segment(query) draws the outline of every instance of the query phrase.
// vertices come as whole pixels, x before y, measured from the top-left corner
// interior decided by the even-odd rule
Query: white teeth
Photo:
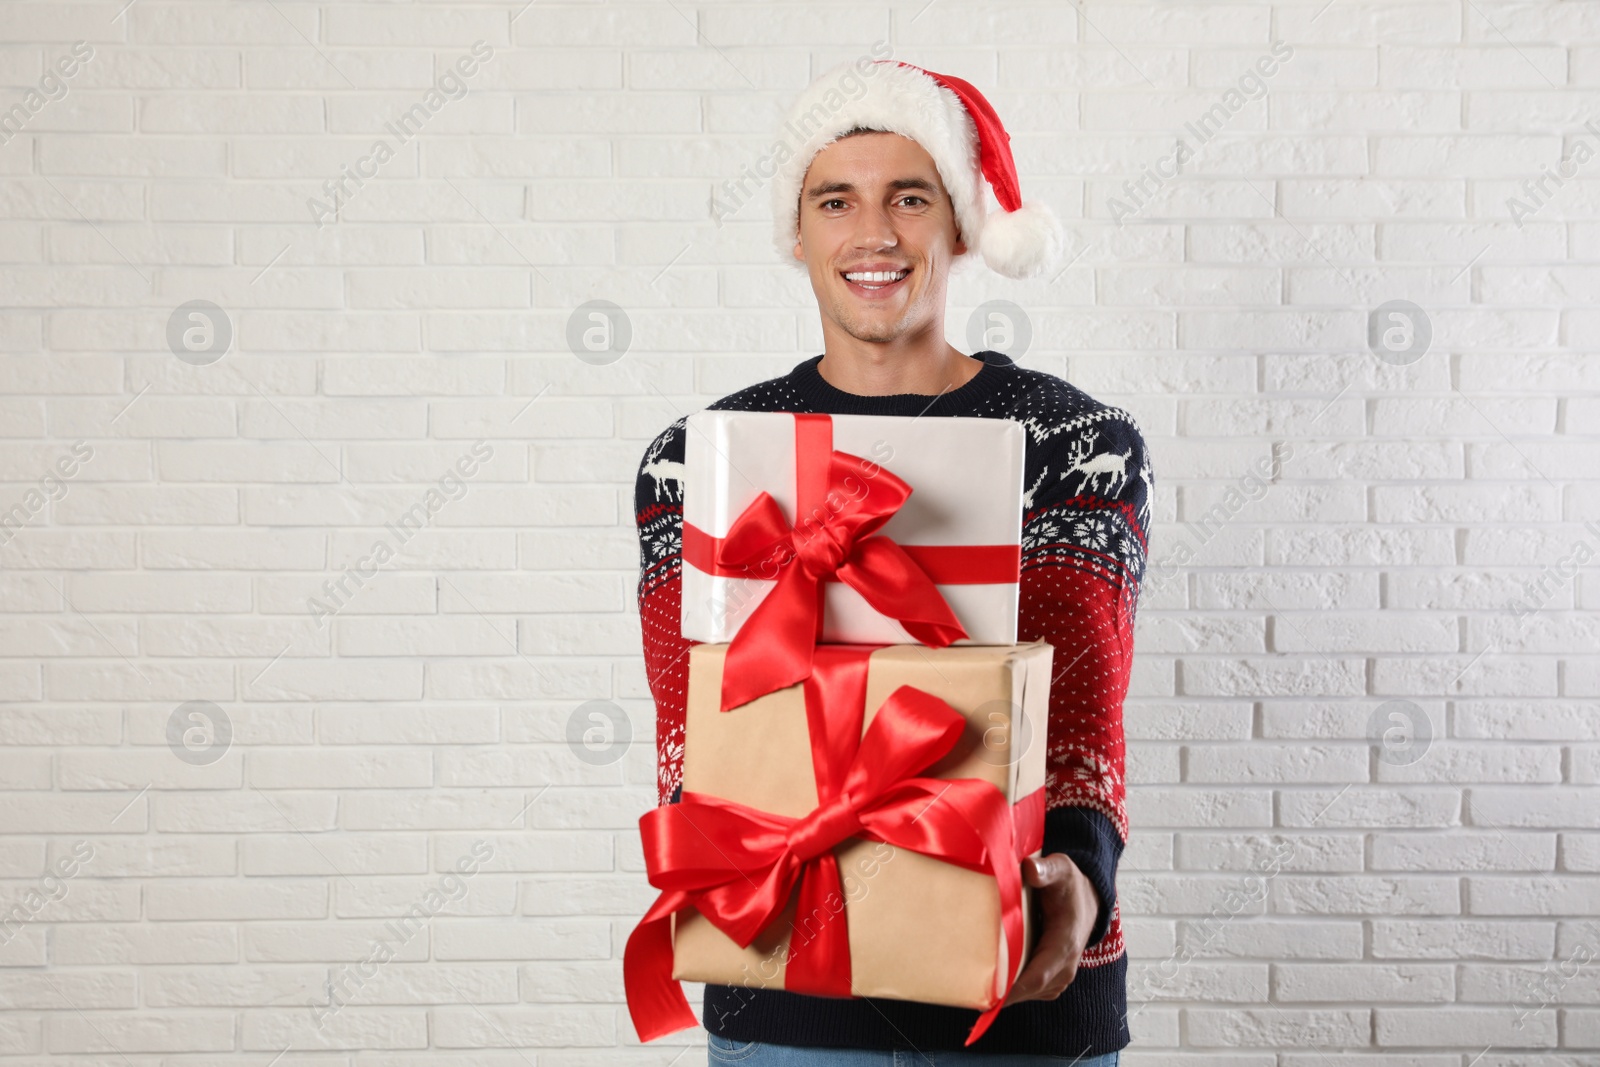
[[[899,280],[910,272],[904,270],[892,272],[866,272],[846,273],[845,277],[849,280],[859,283],[887,283]]]

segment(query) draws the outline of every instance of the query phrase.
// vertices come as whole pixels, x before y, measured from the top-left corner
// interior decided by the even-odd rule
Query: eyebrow
[[[855,185],[849,182],[835,181],[816,185],[806,193],[807,201],[838,193],[854,193],[858,191]],[[931,182],[921,178],[902,178],[891,180],[888,184],[892,190],[916,189],[921,190],[937,197],[937,190]]]

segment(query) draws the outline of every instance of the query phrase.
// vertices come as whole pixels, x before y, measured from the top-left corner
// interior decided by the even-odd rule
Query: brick
[[[1275,968],[1274,992],[1277,999],[1285,1001],[1351,1001],[1365,998],[1385,1003],[1447,1003],[1456,999],[1453,969],[1447,965],[1427,964],[1374,965],[1370,964],[1284,964]]]
[[[427,870],[427,844],[425,838],[378,834],[320,835],[320,839],[294,834],[254,835],[242,842],[243,874],[265,877],[341,875],[345,877],[382,874],[421,873]],[[263,774],[257,771],[257,760],[253,760],[250,769],[253,778],[272,777],[272,767]],[[276,783],[269,781],[251,784],[272,788]],[[303,753],[293,758],[304,759]]]
[[[101,1053],[106,1054],[181,1052],[226,1052],[233,1048],[233,1015],[223,1012],[158,1013],[141,1011],[137,1014],[97,1012],[92,1014],[67,1012],[53,1013],[47,1018],[46,1039],[51,1052]]]
[[[122,923],[62,925],[52,932],[53,957],[58,963],[69,966],[118,964],[135,965],[233,963],[239,959],[239,939],[236,925],[189,922],[153,924],[130,922]]]
[[[1438,920],[1379,919],[1372,922],[1374,956],[1379,959],[1444,959],[1450,961],[1504,959],[1549,959],[1554,949],[1554,924],[1528,921]]]
[[[338,787],[347,788],[421,787],[434,784],[430,757],[423,751],[381,751],[377,753],[334,751],[279,750],[251,754],[249,780],[252,786],[263,789]]]
[[[446,898],[436,913],[442,925],[445,917],[509,916],[515,914],[518,888],[513,878],[485,876],[481,871],[468,876],[453,873],[453,880],[441,886],[441,875],[363,878],[360,882],[342,883],[337,893],[335,911],[341,917],[403,916],[419,902],[436,892]],[[649,907],[647,901],[640,905],[641,909]]]
[[[328,906],[328,885],[324,879],[304,879],[276,878],[269,881],[254,881],[244,884],[200,879],[167,879],[145,886],[145,915],[151,920],[249,920],[316,919],[326,917]]]
[[[251,93],[234,95],[210,94],[204,98],[178,95],[154,95],[144,100],[140,112],[141,129],[153,133],[210,134],[226,133],[230,135],[289,133],[312,134],[323,132],[325,127],[321,101],[314,97],[284,94]]]

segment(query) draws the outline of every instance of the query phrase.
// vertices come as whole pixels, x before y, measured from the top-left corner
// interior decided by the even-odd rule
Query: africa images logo
[[[69,54],[60,56],[47,66],[36,87],[30,88],[23,94],[22,98],[0,113],[0,145],[7,144],[22,132],[31,119],[51,103],[66,98],[70,88],[67,80],[77,74],[95,55],[93,47],[84,40],[75,41]]]

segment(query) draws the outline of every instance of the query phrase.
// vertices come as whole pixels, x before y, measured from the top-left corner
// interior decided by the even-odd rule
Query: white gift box
[[[885,469],[911,486],[910,497],[875,533],[899,543],[916,561],[919,547],[931,550],[922,559],[943,561],[944,568],[983,559],[989,561],[982,582],[938,580],[946,571],[928,563],[937,588],[968,636],[956,644],[1008,645],[1017,643],[1018,579],[1014,562],[997,568],[992,561],[1020,559],[1025,429],[1016,420],[966,417],[831,415],[832,448]],[[704,410],[688,417],[685,456],[683,525],[687,544],[696,531],[720,539],[763,490],[776,501],[788,523],[795,522],[797,417],[793,413]],[[776,578],[716,575],[693,565],[686,550],[682,570],[682,637],[699,642],[729,642],[776,583]],[[821,642],[908,644],[916,641],[898,621],[880,614],[855,590],[841,580],[824,580]]]

